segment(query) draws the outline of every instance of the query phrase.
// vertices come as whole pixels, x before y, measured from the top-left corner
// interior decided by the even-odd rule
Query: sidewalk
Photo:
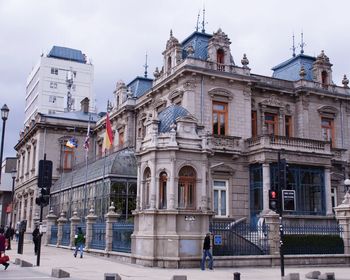
[[[218,279],[226,280],[233,279],[233,272],[240,272],[240,280],[262,280],[281,279],[280,267],[268,268],[215,268],[215,260],[214,263],[214,270],[201,271],[199,267],[196,269],[173,269],[151,268],[119,262],[111,258],[101,257],[85,253],[83,258],[74,258],[73,251],[54,247],[42,246],[41,258],[39,267],[27,268],[21,268],[13,263],[16,257],[36,265],[36,257],[33,252],[34,248],[33,243],[24,243],[24,255],[17,254],[17,243],[13,242],[12,250],[6,252],[11,258],[11,264],[7,271],[0,271],[0,279],[16,279],[10,277],[10,273],[6,274],[12,269],[27,271],[28,269],[39,272],[43,275],[50,276],[52,268],[60,268],[70,273],[71,279],[90,280],[95,280],[104,279],[104,273],[118,273],[123,280],[170,280],[173,275],[187,275],[187,280],[214,280]],[[306,279],[305,274],[309,272],[318,270],[322,273],[330,272],[334,272],[337,280],[350,280],[350,269],[347,267],[311,267],[307,268],[285,267],[285,276],[289,273],[300,273],[300,280]]]

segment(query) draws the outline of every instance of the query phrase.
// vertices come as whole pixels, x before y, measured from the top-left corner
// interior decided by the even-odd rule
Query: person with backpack
[[[83,258],[83,249],[85,245],[85,237],[84,235],[81,227],[78,227],[78,231],[76,235],[75,236],[75,248],[74,257],[76,257],[79,249],[80,252],[80,258]]]

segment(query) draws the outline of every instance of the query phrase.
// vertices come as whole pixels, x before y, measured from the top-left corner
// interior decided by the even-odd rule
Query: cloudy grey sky
[[[127,83],[138,75],[143,75],[146,51],[148,54],[149,74],[153,73],[156,66],[161,66],[163,52],[171,28],[174,35],[180,42],[195,30],[197,15],[205,3],[207,25],[206,32],[211,33],[221,27],[231,40],[231,52],[235,61],[239,66],[243,53],[246,53],[253,73],[271,76],[272,67],[291,57],[292,36],[295,32],[296,44],[300,43],[300,34],[302,30],[306,44],[305,54],[317,56],[323,48],[333,64],[333,81],[337,84],[341,84],[343,74],[350,74],[349,56],[350,42],[349,30],[350,26],[350,1],[344,0],[285,1],[281,0],[149,0],[101,0],[97,1],[81,0],[0,0],[0,106],[6,103],[11,110],[6,126],[6,132],[4,156],[15,156],[14,146],[19,138],[19,131],[23,127],[26,78],[38,60],[41,53],[48,53],[53,45],[58,45],[82,50],[92,61],[95,69],[94,86],[99,111],[105,110],[107,99],[111,99],[116,82],[121,79]]]

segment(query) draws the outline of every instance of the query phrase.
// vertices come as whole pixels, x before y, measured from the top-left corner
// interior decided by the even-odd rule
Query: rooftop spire
[[[144,68],[145,68],[144,77],[147,78],[147,70],[148,66],[147,61],[148,56],[146,51],[145,63]]]
[[[199,23],[200,13],[200,9],[197,16],[196,28],[196,32],[198,32],[199,28]]]
[[[292,35],[293,40],[293,44],[291,49],[293,52],[292,56],[295,57],[296,55],[295,51],[296,49],[295,44],[295,40],[294,31],[293,33],[293,37]]]
[[[304,52],[304,48],[306,45],[306,44],[303,40],[303,32],[301,32],[301,41],[300,45],[301,49],[300,53],[303,54]]]
[[[203,12],[202,27],[202,33],[205,33],[205,25],[207,22],[205,20],[205,6],[203,6]]]

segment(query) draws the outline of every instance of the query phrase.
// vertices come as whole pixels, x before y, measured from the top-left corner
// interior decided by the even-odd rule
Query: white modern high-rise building
[[[64,47],[54,46],[51,50],[48,55],[42,55],[38,63],[33,69],[27,79],[26,88],[25,117],[24,125],[38,112],[45,114],[79,110],[81,101],[86,97],[90,99],[90,111],[95,111],[95,96],[93,90],[93,83],[94,69],[92,63],[87,63],[85,55],[79,50]]]

